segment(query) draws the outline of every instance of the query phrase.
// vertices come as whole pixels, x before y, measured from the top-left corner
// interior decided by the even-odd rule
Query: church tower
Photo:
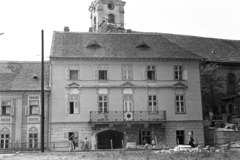
[[[91,32],[110,32],[114,30],[124,30],[124,7],[126,2],[125,2],[121,0],[96,0],[92,2],[90,8],[89,6],[89,10],[91,13],[91,17],[90,15],[91,21],[90,33]]]

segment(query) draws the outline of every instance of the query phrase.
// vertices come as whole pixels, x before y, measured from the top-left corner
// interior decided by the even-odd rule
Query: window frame
[[[41,96],[39,95],[28,95],[28,115],[32,116],[37,115],[41,115]],[[32,112],[32,107],[35,106],[36,108],[36,105],[30,105],[30,101],[38,101],[38,107],[37,111],[38,109],[38,114],[30,114],[32,113],[31,110]],[[38,99],[34,99],[36,98],[31,99],[30,97],[38,97]]]
[[[123,111],[126,112],[133,112],[134,110],[134,99],[133,94],[123,94]],[[132,105],[130,109],[128,107],[126,111],[125,107],[126,109],[125,103],[131,103],[131,105]]]
[[[178,114],[186,114],[186,107],[185,94],[175,94],[175,113]],[[177,103],[179,104],[182,104],[183,101],[183,106],[181,105],[179,107],[179,113],[177,109],[178,108]],[[184,97],[182,98],[182,100],[180,96]],[[183,109],[184,111],[185,112],[182,111]],[[178,96],[178,101],[177,99]]]
[[[0,133],[0,149],[9,149],[10,147],[10,133]],[[3,138],[2,136],[3,134]],[[7,137],[8,135],[8,139]]]
[[[68,94],[68,103],[67,101],[68,105],[68,114],[71,115],[75,115],[80,113],[80,94]],[[73,103],[72,110],[72,112],[70,112],[71,110],[71,103]],[[71,97],[71,96],[73,96],[72,100]],[[78,110],[76,110],[77,108],[78,107]],[[76,106],[77,104],[78,106]]]
[[[148,96],[147,94],[147,108],[148,112],[153,113],[159,112],[158,111],[158,102],[157,95],[153,94],[149,94]],[[154,105],[153,105],[155,101],[156,105],[156,110],[154,110]],[[152,104],[150,107],[149,103],[153,103]],[[153,97],[157,98],[155,99],[157,100],[153,100],[154,98]],[[151,96],[151,100],[149,99]],[[150,109],[151,107],[151,111]]]
[[[0,103],[1,107],[1,111],[0,115],[7,116],[11,115],[11,107],[13,107],[13,100],[7,99],[4,99],[0,100],[1,105]],[[8,106],[4,105],[6,106],[2,106],[2,102],[4,101],[10,101],[10,105]],[[3,112],[3,107],[6,107],[6,112],[7,110],[7,106],[9,109],[9,114],[5,113],[4,115]]]
[[[183,75],[184,69],[183,65],[174,65],[174,80],[178,80],[179,81],[183,80]],[[181,70],[180,68],[181,66]]]
[[[101,113],[108,113],[109,111],[109,107],[108,109],[109,103],[109,99],[108,94],[98,94],[98,112]],[[107,99],[106,102],[104,99],[104,98],[106,95]],[[102,107],[100,107],[100,103],[102,103]],[[102,98],[102,100],[100,100],[100,95]],[[106,103],[107,106],[105,107],[104,104]],[[105,112],[104,108],[105,109],[107,110]],[[102,110],[99,109],[102,108]]]
[[[176,144],[181,145],[184,145],[185,143],[185,130],[176,130],[176,140]],[[182,144],[179,142],[178,141],[178,137],[182,137],[183,139],[183,144]],[[184,133],[182,134],[177,134],[178,133]]]
[[[108,73],[109,75],[108,70],[108,65],[106,64],[99,64],[98,66],[97,73],[95,73],[95,78],[96,76],[98,80],[103,81],[107,81],[109,76]],[[100,77],[100,75],[101,77],[103,73],[103,78]]]
[[[156,80],[157,80],[157,69],[156,65],[147,65],[146,68],[146,79],[151,81]],[[150,80],[150,77],[147,75],[149,75],[149,71],[152,77]],[[153,77],[154,74],[154,79]]]
[[[29,133],[28,136],[29,149],[34,149],[38,148],[38,143],[39,137],[38,139],[39,136],[38,135],[40,134],[36,133]],[[30,135],[33,135],[31,139]],[[37,135],[35,138],[34,135]],[[32,144],[31,142],[32,139]],[[36,139],[36,144],[35,142]]]
[[[78,64],[69,64],[67,70],[67,80],[69,80],[74,81],[83,79],[82,78],[82,70],[80,69],[80,65]],[[75,75],[74,77],[76,78],[72,78],[71,70],[72,71],[73,71],[77,72],[77,76]]]
[[[133,80],[133,69],[131,64],[123,64],[122,67],[122,80],[127,80],[130,81],[128,80]]]

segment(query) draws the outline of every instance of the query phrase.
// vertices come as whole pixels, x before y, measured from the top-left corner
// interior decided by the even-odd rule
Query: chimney
[[[69,27],[65,26],[67,27],[64,27],[64,32],[69,32],[70,31]]]

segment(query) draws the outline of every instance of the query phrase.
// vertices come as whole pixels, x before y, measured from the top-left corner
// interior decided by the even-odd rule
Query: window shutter
[[[38,108],[38,114],[41,115],[41,107],[43,106],[39,105]]]
[[[75,102],[74,109],[74,114],[79,114],[80,110],[80,101],[76,101],[78,102]]]
[[[160,71],[156,70],[155,79],[158,80],[158,72]]]
[[[67,102],[67,114],[71,113],[70,112],[70,104],[68,100]]]
[[[29,105],[25,106],[25,115],[29,115],[29,106],[27,106]]]
[[[2,103],[0,99],[0,115],[2,115]]]
[[[188,80],[188,74],[187,70],[184,70],[183,73],[183,80]]]
[[[78,79],[81,80],[82,78],[82,70],[80,68],[78,71]]]
[[[66,79],[69,80],[70,78],[70,70],[68,68],[66,71]]]
[[[143,80],[147,80],[147,71],[145,70],[143,70]]]
[[[93,76],[95,80],[99,79],[98,70],[94,70]]]
[[[14,115],[14,105],[11,105],[10,110],[10,115]]]
[[[68,132],[64,132],[64,138],[69,138],[69,133]]]

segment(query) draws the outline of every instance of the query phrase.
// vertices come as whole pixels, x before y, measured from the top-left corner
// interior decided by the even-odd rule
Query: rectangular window
[[[156,76],[157,78],[156,73],[156,67],[154,66],[147,66],[147,80],[156,80]]]
[[[1,134],[0,144],[0,148],[3,149],[8,149],[9,147],[10,139],[10,135],[8,134]]]
[[[176,95],[176,101],[175,99],[176,103],[176,113],[185,113],[186,112],[185,107],[184,95]]]
[[[1,101],[1,105],[2,113],[0,114],[5,115],[10,115],[11,101],[12,100],[3,100]]]
[[[106,65],[98,65],[98,79],[101,80],[107,80],[108,78],[108,66]]]
[[[40,115],[41,113],[40,98],[40,96],[29,96],[28,105],[29,103],[29,115]]]
[[[122,79],[125,80],[132,80],[133,78],[133,76],[132,65],[123,65],[122,68]]]
[[[176,144],[180,144],[178,145],[183,144],[185,143],[185,138],[184,140],[185,135],[184,130],[177,130],[176,133]]]
[[[174,66],[174,79],[177,80],[182,80],[183,78],[183,66],[179,65],[178,66]]]
[[[133,110],[133,95],[124,95],[123,98],[124,104],[123,102],[124,106],[124,111],[128,112],[132,112]]]
[[[78,147],[78,140],[79,142],[78,137],[78,132],[68,132],[68,138],[69,140],[73,140],[74,146],[77,147]]]
[[[148,111],[151,112],[155,112],[158,110],[157,107],[158,109],[157,104],[157,96],[155,95],[149,95],[148,98]]]
[[[36,133],[30,133],[29,136],[29,148],[34,149],[36,149],[38,146],[38,134]]]
[[[67,79],[72,80],[76,80],[81,79],[81,70],[79,69],[79,65],[69,65],[67,71]]]
[[[99,107],[99,112],[108,112],[108,96],[106,95],[99,95],[98,101]]]
[[[68,106],[68,113],[71,114],[79,114],[80,108],[80,96],[77,94],[71,94],[69,95]]]

